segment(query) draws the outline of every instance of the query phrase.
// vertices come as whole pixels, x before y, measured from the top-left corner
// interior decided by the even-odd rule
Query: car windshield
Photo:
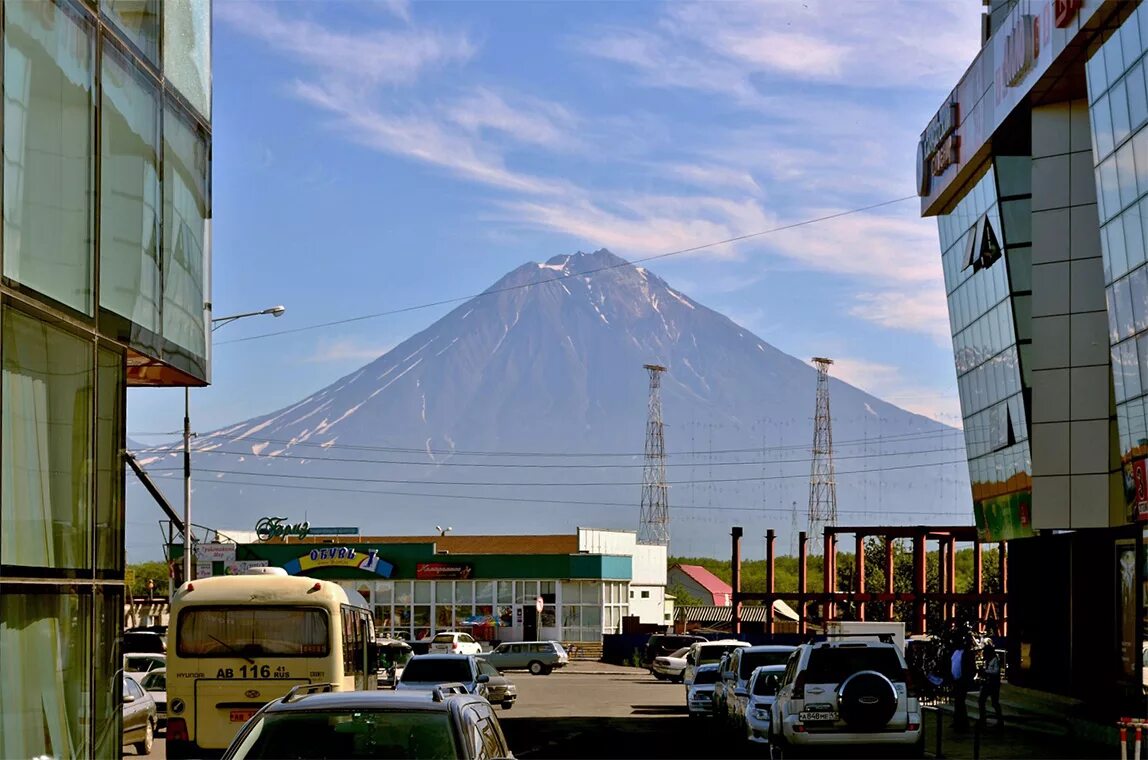
[[[776,673],[764,673],[760,674],[754,684],[753,694],[757,696],[771,696],[776,695],[781,674],[780,671]]]
[[[877,671],[891,680],[896,681],[904,680],[903,668],[895,650],[890,647],[826,647],[814,649],[810,654],[806,677],[807,683],[840,683],[856,672],[867,670]]]
[[[130,656],[125,658],[125,670],[129,672],[146,672],[157,666],[157,660],[151,657],[134,657]]]
[[[689,647],[683,647],[666,656],[674,658],[684,658],[689,651]]]
[[[148,691],[166,691],[166,673],[158,672],[153,671],[144,676],[141,680],[141,685]]]
[[[743,651],[741,657],[741,661],[739,669],[739,678],[744,681],[748,679],[757,667],[772,665],[784,665],[792,652],[786,651],[767,651],[755,652]]]
[[[715,668],[714,670],[701,670],[696,673],[694,683],[696,685],[716,684],[717,680],[718,672]]]
[[[436,635],[432,640],[433,643],[453,643],[454,639],[454,635],[445,633]]]
[[[266,713],[239,747],[234,757],[238,760],[271,758],[458,758],[448,712],[442,711],[383,711],[359,710],[320,711]]]
[[[468,682],[473,678],[469,662],[464,658],[439,659],[433,658],[422,659],[417,657],[407,662],[401,679],[402,683],[419,682],[432,682],[436,683],[453,682]]]

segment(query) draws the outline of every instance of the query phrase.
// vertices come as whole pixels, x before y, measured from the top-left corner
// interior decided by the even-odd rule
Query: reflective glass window
[[[91,434],[94,357],[90,342],[14,310],[3,310],[3,363],[0,449],[5,452],[0,461],[0,563],[51,568],[85,568],[91,565],[90,535],[92,516],[90,480],[92,443]]]
[[[1107,305],[1106,312],[1108,316],[1109,330],[1109,343],[1113,345],[1119,340],[1115,303],[1114,290],[1113,286],[1109,285],[1106,289],[1106,297]]]
[[[96,441],[95,452],[96,474],[95,567],[102,570],[122,571],[124,559],[123,535],[124,513],[124,468],[120,453],[125,446],[124,436],[125,410],[125,359],[120,353],[101,347],[97,352],[96,397]]]
[[[159,261],[161,211],[159,165],[160,143],[160,104],[158,88],[124,56],[109,43],[104,45],[101,169],[102,202],[100,211],[101,229],[100,305],[154,333],[160,333],[161,286]]]
[[[1145,261],[1145,252],[1140,215],[1140,205],[1133,205],[1122,214],[1120,220],[1124,229],[1125,246],[1129,269],[1134,268]]]
[[[100,9],[151,62],[158,64],[160,15],[160,0],[100,0]]]
[[[96,686],[94,690],[93,715],[95,742],[93,756],[99,758],[122,757],[122,699],[119,686],[122,670],[122,652],[120,646],[120,632],[123,626],[123,591],[119,588],[106,586],[96,589],[94,610],[95,624],[94,652],[101,654],[93,659],[93,681]]]
[[[1148,41],[1148,14],[1143,11],[1138,7],[1133,14],[1125,23],[1137,23],[1142,44],[1142,48]]]
[[[1139,266],[1129,277],[1129,285],[1134,324],[1134,330],[1138,332],[1148,330],[1148,269]]]
[[[1140,196],[1148,192],[1148,129],[1142,129],[1133,136],[1132,142],[1137,176],[1137,192]]]
[[[1092,107],[1093,128],[1096,144],[1095,158],[1099,159],[1108,156],[1112,151],[1114,147],[1112,135],[1112,118],[1108,95],[1104,95]]]
[[[1118,403],[1123,401],[1127,397],[1123,381],[1123,374],[1121,370],[1121,351],[1119,345],[1115,345],[1110,348],[1113,383],[1115,399]]]
[[[1008,268],[1014,292],[1019,291],[1028,291],[1032,290],[1031,277],[1032,267],[1031,262],[1032,252],[1030,247],[1009,249],[1007,257]],[[1006,294],[994,294],[994,301]]]
[[[1137,372],[1140,382],[1140,386],[1141,392],[1148,388],[1148,334],[1142,334],[1128,343],[1136,343],[1138,357]]]
[[[1120,207],[1122,208],[1134,202],[1137,197],[1137,181],[1136,168],[1134,160],[1132,142],[1126,142],[1116,153],[1118,174]]]
[[[1123,56],[1123,69],[1127,70],[1139,57],[1143,51],[1141,44],[1139,29],[1135,19],[1130,17],[1120,26],[1119,33]]]
[[[1127,271],[1127,257],[1122,220],[1116,218],[1104,227],[1103,231],[1107,244],[1104,250],[1103,262],[1106,269],[1106,279],[1114,279],[1119,277]]]
[[[1105,66],[1107,77],[1107,84],[1110,85],[1117,80],[1124,70],[1123,55],[1121,41],[1118,34],[1114,34],[1102,45],[1102,50],[1105,60]]]
[[[165,110],[164,133],[163,301],[163,336],[178,346],[189,350],[197,357],[205,356],[204,298],[207,279],[207,255],[209,208],[209,150],[207,135],[180,114],[169,104]]]
[[[414,600],[415,604],[429,604],[431,601],[432,586],[430,581],[413,581],[414,591]]]
[[[1098,200],[1101,204],[1101,219],[1105,221],[1118,213],[1120,206],[1119,183],[1115,156],[1110,156],[1097,168]]]
[[[1119,338],[1123,339],[1131,335],[1134,331],[1134,323],[1132,311],[1130,284],[1126,277],[1116,281],[1113,286],[1114,299],[1116,310],[1116,319]]]
[[[438,604],[448,604],[453,603],[453,585],[451,581],[439,581],[435,583],[435,602]]]
[[[1133,398],[1141,394],[1141,384],[1136,340],[1127,340],[1120,344],[1120,367],[1124,378],[1123,382],[1126,398]]]
[[[1090,102],[1095,102],[1100,95],[1104,92],[1107,86],[1107,75],[1105,69],[1105,63],[1103,53],[1098,51],[1086,62],[1086,71]]]
[[[4,62],[4,275],[90,316],[94,314],[93,293],[94,126],[93,77],[94,36],[92,26],[75,12],[55,3],[5,3]]]
[[[1031,243],[1031,199],[1027,198],[1001,203],[1005,238],[1003,242],[1009,246]]]
[[[1002,198],[1007,197],[1031,194],[1031,158],[1027,156],[999,156],[994,159],[995,175],[999,185],[999,193]]]
[[[1148,119],[1148,92],[1146,92],[1144,71],[1142,62],[1136,64],[1129,72],[1126,79],[1127,92],[1129,103],[1129,113],[1131,126],[1134,130],[1145,123]]]
[[[91,669],[91,596],[68,592],[74,587],[62,587],[59,593],[55,590],[33,593],[6,592],[0,595],[0,661],[3,665],[4,683],[0,690],[0,758],[78,758],[92,755],[87,738],[92,718]],[[106,690],[117,696],[115,710],[120,711],[119,683],[107,683]],[[118,740],[112,757],[121,754]],[[107,725],[107,714],[99,716],[101,724]]]
[[[1111,109],[1113,137],[1114,145],[1119,145],[1129,136],[1131,131],[1129,111],[1125,82],[1121,80],[1111,90],[1108,97]]]
[[[165,77],[201,114],[211,119],[211,3],[198,0],[165,0],[163,4],[163,63]]]

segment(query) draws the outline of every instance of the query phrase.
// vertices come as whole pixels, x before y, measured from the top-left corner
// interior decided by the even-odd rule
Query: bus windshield
[[[204,606],[186,608],[180,613],[177,631],[178,655],[182,657],[240,657],[265,656],[288,657],[324,657],[330,652],[329,620],[326,611],[315,608],[262,606]]]

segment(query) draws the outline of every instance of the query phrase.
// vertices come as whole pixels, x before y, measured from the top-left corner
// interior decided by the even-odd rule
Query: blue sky
[[[192,426],[202,432],[284,406],[366,363],[445,313],[448,306],[253,341],[252,336],[479,292],[522,262],[603,246],[626,258],[649,256],[914,194],[916,137],[978,50],[979,7],[964,0],[729,3],[555,2],[218,2],[214,4],[213,294],[216,316],[285,304],[284,317],[244,319],[215,332],[213,387],[192,391]],[[656,262],[650,267],[674,285],[795,356],[832,355],[835,374],[901,406],[960,424],[935,222],[920,219],[915,199],[870,212]],[[182,390],[136,389],[129,394],[129,436],[149,444],[181,426]]]

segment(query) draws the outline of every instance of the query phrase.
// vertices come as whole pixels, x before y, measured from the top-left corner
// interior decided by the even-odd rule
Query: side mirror
[[[123,696],[123,703],[131,703],[136,701],[136,697],[132,694],[125,693]]]
[[[490,676],[487,674],[480,674],[476,680],[477,683],[482,684],[488,683],[490,680]]]

